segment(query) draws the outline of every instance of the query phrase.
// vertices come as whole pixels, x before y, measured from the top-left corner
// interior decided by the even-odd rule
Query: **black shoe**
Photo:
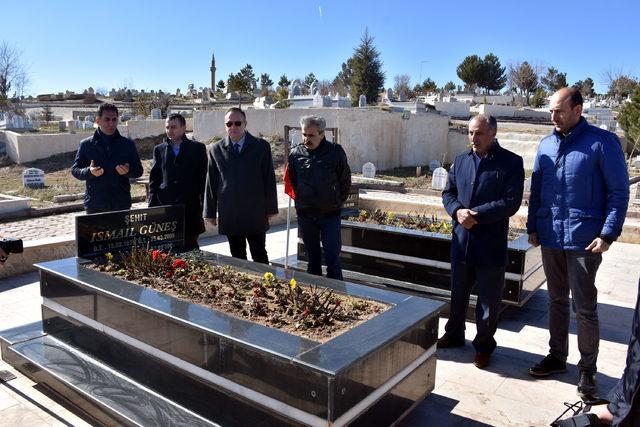
[[[465,340],[457,341],[450,339],[445,333],[437,342],[437,348],[440,349],[457,347],[461,347],[465,345]]]
[[[594,400],[597,394],[597,388],[595,378],[595,373],[584,370],[580,370],[580,376],[577,388],[577,395],[584,400]]]
[[[485,353],[477,352],[474,359],[474,364],[477,368],[482,369],[483,369],[489,365],[491,358],[491,353]]]
[[[534,377],[545,377],[549,376],[553,374],[566,372],[566,362],[560,360],[553,355],[549,354],[539,363],[532,367],[528,369],[529,374]]]

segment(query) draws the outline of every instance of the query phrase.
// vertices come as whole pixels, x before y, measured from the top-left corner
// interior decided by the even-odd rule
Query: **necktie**
[[[240,147],[239,143],[233,143],[233,148],[235,153],[238,154],[240,153]]]

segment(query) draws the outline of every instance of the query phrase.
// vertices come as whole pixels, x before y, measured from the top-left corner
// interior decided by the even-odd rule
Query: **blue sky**
[[[209,63],[213,51],[217,62],[216,80],[225,79],[246,64],[252,64],[257,75],[266,71],[275,82],[283,72],[291,79],[313,72],[318,79],[333,79],[359,42],[366,27],[375,38],[375,44],[381,54],[387,87],[393,87],[393,77],[398,74],[410,74],[412,85],[429,76],[440,86],[450,80],[460,84],[455,69],[466,55],[494,52],[504,65],[518,60],[553,67],[567,73],[569,84],[591,76],[598,92],[606,91],[602,75],[606,70],[621,70],[636,76],[640,75],[640,32],[637,20],[640,15],[640,4],[637,0],[581,1],[487,1],[483,2],[383,1],[233,1],[168,1],[160,0],[83,2],[59,0],[55,2],[23,0],[3,2],[0,20],[0,41],[7,41],[23,51],[23,61],[28,65],[31,84],[27,93],[34,94],[68,90],[80,91],[90,86],[109,89],[127,86],[139,89],[184,90],[189,83],[209,87]]]

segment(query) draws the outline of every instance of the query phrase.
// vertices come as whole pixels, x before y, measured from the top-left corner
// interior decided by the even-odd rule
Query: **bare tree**
[[[396,94],[400,94],[400,93],[404,92],[405,96],[409,92],[410,88],[410,76],[406,74],[394,75],[394,90]]]
[[[0,45],[0,105],[4,100],[5,104],[9,98],[10,91],[13,90],[14,98],[20,100],[29,81],[28,79],[26,66],[21,62],[22,52],[4,40]]]

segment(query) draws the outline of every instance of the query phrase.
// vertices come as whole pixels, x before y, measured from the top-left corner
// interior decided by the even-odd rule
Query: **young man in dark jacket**
[[[207,158],[205,144],[190,140],[185,136],[186,128],[186,122],[183,116],[179,114],[171,114],[166,120],[165,126],[167,135],[163,143],[155,146],[153,156],[154,160],[149,179],[149,207],[165,205],[183,205],[185,209],[185,250],[198,249],[198,235],[205,231],[204,222],[202,215],[207,168]]]
[[[295,193],[295,203],[299,225],[308,258],[308,273],[322,276],[320,242],[322,242],[327,268],[327,277],[342,280],[342,273],[339,258],[341,249],[340,216],[340,208],[349,195],[351,183],[351,174],[346,155],[341,146],[327,141],[324,135],[326,124],[322,117],[306,116],[301,119],[303,143],[293,147],[288,158],[288,168],[290,181]]]
[[[273,161],[269,143],[263,139],[255,138],[245,130],[247,124],[245,112],[237,107],[231,107],[225,115],[225,124],[228,134],[227,138],[214,143],[208,151],[208,170],[205,189],[204,218],[213,225],[219,224],[219,233],[227,236],[232,257],[246,259],[246,246],[248,241],[253,261],[268,264],[268,255],[266,249],[266,231],[269,227],[269,219],[278,213],[277,194]]]
[[[92,137],[82,140],[78,149],[72,168],[72,173],[75,178],[86,181],[86,189],[84,203],[87,214],[130,209],[131,205],[131,199],[129,178],[136,178],[142,176],[143,170],[136,147],[133,141],[120,135],[117,129],[118,119],[118,108],[112,104],[104,103],[99,108],[96,121],[99,127]]]
[[[509,218],[517,212],[522,200],[524,180],[523,161],[521,157],[501,147],[496,139],[497,125],[495,118],[485,115],[478,115],[470,121],[468,135],[472,149],[457,156],[449,172],[448,181],[442,195],[444,207],[453,220],[453,231],[451,249],[451,309],[444,336],[438,340],[438,348],[463,346],[465,337],[465,317],[472,288],[476,287],[478,298],[476,308],[477,334],[473,342],[476,353],[474,364],[479,368],[486,367],[496,346],[494,336],[497,326],[498,312],[504,287]]]

